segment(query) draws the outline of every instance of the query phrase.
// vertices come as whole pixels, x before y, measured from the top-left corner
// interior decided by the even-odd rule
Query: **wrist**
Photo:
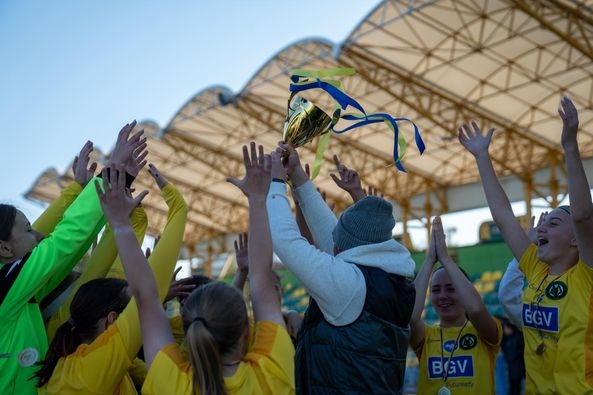
[[[250,205],[263,204],[265,205],[267,198],[267,194],[255,194],[251,193],[247,198]]]
[[[570,153],[577,153],[579,152],[577,140],[576,142],[576,138],[575,140],[565,141],[562,142],[562,147],[565,152]]]
[[[457,266],[457,262],[456,264],[451,257],[447,255],[448,256],[443,257],[439,257],[439,260],[443,266],[446,266],[453,265]]]
[[[349,193],[354,202],[356,202],[362,199],[367,196],[362,188],[357,188],[350,190]]]
[[[131,232],[133,233],[133,229],[131,223],[132,222],[126,221],[128,222],[122,221],[111,221],[110,223],[114,233],[116,234],[120,234],[124,233]]]
[[[305,171],[302,168],[298,168],[300,169],[296,171],[291,174],[290,175],[290,179],[294,188],[297,188],[305,183],[309,180],[309,178]]]

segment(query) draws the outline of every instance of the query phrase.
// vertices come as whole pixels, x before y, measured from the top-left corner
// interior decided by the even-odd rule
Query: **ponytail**
[[[34,377],[38,378],[37,387],[42,387],[48,383],[60,358],[64,357],[74,352],[82,342],[81,338],[75,333],[72,319],[70,319],[57,329],[55,336],[50,345],[44,361],[40,362],[41,369],[35,373]]]
[[[186,340],[188,345],[191,344],[188,348],[188,353],[191,364],[193,368],[193,382],[194,394],[203,394],[224,395],[225,393],[221,358],[216,340],[207,327],[205,321],[195,320],[189,325],[186,331]]]
[[[213,281],[196,289],[185,301],[182,312],[189,358],[192,366],[194,394],[210,394],[221,395],[225,394],[222,357],[234,351],[240,343],[241,336],[245,333],[248,323],[246,305],[242,294],[236,288],[217,281]]]

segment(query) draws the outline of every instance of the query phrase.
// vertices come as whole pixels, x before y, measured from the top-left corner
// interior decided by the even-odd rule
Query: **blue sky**
[[[309,37],[323,37],[336,42],[343,41],[365,16],[379,3],[375,0],[310,1],[235,0],[203,1],[148,1],[130,0],[125,1],[1,0],[0,5],[0,134],[2,138],[0,202],[13,203],[33,221],[43,208],[22,198],[41,172],[51,167],[64,171],[86,140],[90,138],[103,153],[109,151],[120,127],[131,119],[153,120],[164,127],[186,101],[200,91],[212,85],[224,85],[238,92],[262,65],[283,48],[296,41]]]

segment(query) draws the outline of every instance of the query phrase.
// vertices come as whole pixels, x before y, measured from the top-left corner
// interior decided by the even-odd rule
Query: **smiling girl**
[[[448,254],[441,219],[437,216],[433,221],[431,238],[423,267],[415,279],[416,297],[411,322],[411,335],[410,344],[418,356],[420,373],[417,392],[421,394],[494,394],[494,368],[496,355],[500,347],[502,332],[500,323],[489,314],[479,294],[465,274]],[[432,275],[430,300],[441,321],[436,325],[426,325],[421,316],[424,308],[427,289]],[[441,263],[441,267],[433,270],[437,261]]]

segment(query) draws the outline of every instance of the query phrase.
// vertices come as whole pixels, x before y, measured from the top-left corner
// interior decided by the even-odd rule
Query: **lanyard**
[[[444,348],[442,327],[440,327],[440,333],[441,355],[441,364],[444,370],[443,380],[446,384],[448,376],[449,366],[455,351],[459,346],[459,339],[462,333],[468,322],[467,318],[457,335],[453,348],[450,353],[448,361],[445,368],[444,358],[444,354],[443,350]]]

